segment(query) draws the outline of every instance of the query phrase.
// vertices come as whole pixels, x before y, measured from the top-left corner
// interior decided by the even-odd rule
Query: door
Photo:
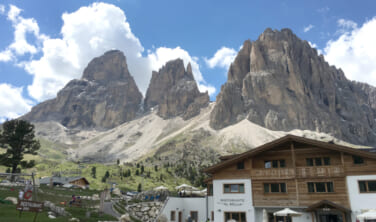
[[[320,215],[320,222],[343,222],[342,217],[341,217],[337,215],[331,214],[327,214],[329,215]]]
[[[182,217],[182,213],[183,212],[179,211],[178,216],[178,222],[183,222]]]

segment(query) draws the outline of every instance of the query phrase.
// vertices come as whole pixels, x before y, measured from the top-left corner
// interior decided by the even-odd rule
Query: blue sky
[[[376,2],[372,0],[358,1],[241,1],[166,1],[123,0],[94,2],[79,0],[51,1],[47,0],[29,0],[25,1],[5,0],[0,3],[0,121],[9,118],[14,118],[27,112],[35,104],[54,97],[58,91],[71,79],[81,77],[82,71],[90,60],[115,47],[125,52],[129,68],[141,91],[145,93],[151,74],[151,70],[157,70],[169,60],[180,57],[186,64],[191,61],[195,77],[201,90],[208,90],[213,101],[220,90],[220,86],[226,81],[227,69],[243,42],[248,39],[255,40],[268,27],[273,29],[290,28],[300,38],[308,41],[322,53],[328,62],[343,69],[349,79],[365,82],[376,85],[376,29]]]

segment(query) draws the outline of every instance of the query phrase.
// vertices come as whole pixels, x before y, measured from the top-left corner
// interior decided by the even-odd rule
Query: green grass
[[[0,220],[6,222],[32,222],[35,215],[35,213],[29,212],[22,212],[21,217],[19,217],[19,212],[20,211],[16,210],[16,205],[8,205],[0,204]],[[47,211],[38,214],[37,219],[36,221],[41,222],[52,222],[50,221],[59,222],[66,222],[70,219],[67,217],[56,217],[58,218],[52,220],[48,218]]]

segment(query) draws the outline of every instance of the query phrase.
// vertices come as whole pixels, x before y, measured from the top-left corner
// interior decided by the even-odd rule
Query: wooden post
[[[299,195],[299,190],[297,176],[296,163],[296,159],[294,145],[292,141],[290,146],[292,158],[294,173],[295,180],[296,192],[296,202],[297,206],[300,206]]]
[[[274,222],[276,222],[276,216],[274,214]]]
[[[33,171],[32,173],[31,177],[32,175],[33,190],[33,201],[37,201],[37,194],[35,182],[34,173]]]

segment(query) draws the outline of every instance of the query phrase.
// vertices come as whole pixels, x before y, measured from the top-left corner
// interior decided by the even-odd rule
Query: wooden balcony
[[[341,166],[323,166],[319,167],[296,167],[296,173],[294,168],[282,168],[260,169],[251,169],[251,175],[252,179],[281,179],[304,178],[319,178],[344,176],[344,168]]]
[[[295,175],[294,168],[272,168],[268,169],[251,169],[251,178],[254,179],[284,179],[295,178]]]
[[[341,166],[321,166],[319,167],[297,167],[296,170],[296,174],[297,178],[312,178],[329,177],[333,177],[344,176],[344,168]]]

